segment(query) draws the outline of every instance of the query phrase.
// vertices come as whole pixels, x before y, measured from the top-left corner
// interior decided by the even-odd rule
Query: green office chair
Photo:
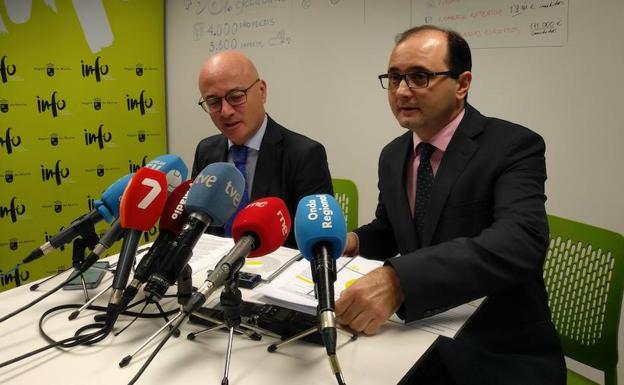
[[[334,196],[342,209],[345,216],[347,227],[347,231],[350,231],[358,227],[358,193],[356,185],[353,181],[346,179],[332,179],[333,188],[334,192]]]
[[[605,385],[617,385],[618,339],[618,332],[623,290],[624,268],[624,237],[620,234],[563,218],[549,215],[550,242],[544,268],[544,278],[548,294],[553,321],[560,337],[565,355],[575,360],[604,372]],[[591,381],[569,370],[567,384],[596,384]]]

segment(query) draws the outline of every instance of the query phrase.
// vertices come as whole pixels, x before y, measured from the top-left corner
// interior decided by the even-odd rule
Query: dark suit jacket
[[[444,339],[437,341],[440,354],[457,383],[481,384],[565,384],[565,366],[557,334],[551,322],[546,292],[542,277],[542,268],[548,244],[548,228],[544,205],[544,184],[546,177],[543,140],[539,135],[519,125],[482,115],[468,104],[465,115],[450,142],[436,174],[427,208],[421,243],[412,221],[405,185],[407,163],[413,148],[411,131],[395,139],[382,150],[379,162],[379,200],[375,220],[355,231],[360,238],[360,255],[377,259],[385,259],[397,272],[406,299],[398,313],[408,321],[416,320],[437,309],[459,305],[487,295],[486,300],[455,341]]]
[[[251,191],[250,202],[260,198],[273,196],[281,198],[285,202],[291,216],[293,227],[284,246],[297,248],[294,236],[294,218],[299,200],[305,196],[320,193],[333,194],[331,176],[329,171],[325,149],[320,143],[285,128],[275,122],[272,118],[268,117],[267,127],[261,144]],[[207,165],[216,162],[226,162],[228,153],[228,142],[225,136],[219,134],[204,139],[199,143],[196,149],[192,173],[193,178]],[[223,227],[209,228],[209,232],[218,235],[223,235]]]

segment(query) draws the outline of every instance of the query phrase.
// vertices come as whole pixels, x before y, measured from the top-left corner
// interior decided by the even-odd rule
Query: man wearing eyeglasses
[[[410,29],[399,35],[390,57],[387,73],[379,76],[382,88],[387,89],[390,107],[400,125],[410,130],[386,146],[379,157],[379,199],[374,220],[349,234],[345,254],[385,260],[384,266],[364,276],[343,292],[336,304],[338,321],[357,331],[373,335],[394,312],[408,323],[483,297],[487,298],[454,340],[441,337],[406,382],[412,384],[473,384],[477,385],[532,384],[565,385],[565,365],[558,337],[551,321],[542,274],[542,267],[548,244],[548,230],[544,204],[545,144],[539,135],[522,126],[482,115],[466,101],[472,78],[470,49],[464,39],[455,32],[427,25]]]
[[[274,196],[283,199],[293,217],[300,198],[315,193],[333,194],[332,185],[325,149],[320,143],[282,127],[266,114],[264,107],[267,96],[267,84],[259,76],[254,64],[244,54],[234,51],[224,51],[208,58],[201,67],[198,80],[200,99],[198,103],[221,133],[204,139],[197,145],[192,172],[193,178],[209,163],[231,161],[245,175],[246,189],[240,208],[250,202],[263,197]],[[231,220],[224,227],[208,229],[212,234],[230,236]],[[284,245],[296,248],[296,242],[292,231]]]

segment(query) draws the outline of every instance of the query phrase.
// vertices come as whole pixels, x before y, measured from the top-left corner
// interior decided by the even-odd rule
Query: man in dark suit
[[[264,106],[267,94],[266,82],[260,78],[251,60],[241,53],[234,51],[225,51],[210,57],[203,63],[199,76],[200,103],[221,133],[204,139],[198,144],[195,154],[192,173],[193,178],[207,165],[216,162],[232,162],[246,175],[246,204],[262,197],[274,196],[281,198],[286,204],[293,218],[298,202],[303,196],[319,193],[333,194],[331,178],[324,147],[319,143],[285,128],[278,124],[265,113]],[[227,235],[232,222],[228,222],[225,227],[210,228],[209,232],[219,235]],[[296,242],[292,231],[284,245],[296,248]]]
[[[387,74],[379,75],[382,86],[388,89],[389,104],[399,124],[410,130],[386,146],[379,157],[379,199],[374,220],[349,234],[345,254],[385,260],[385,265],[363,277],[344,292],[336,304],[337,320],[357,331],[373,335],[394,312],[409,322],[482,297],[486,299],[455,340],[440,337],[427,356],[406,379],[406,383],[498,385],[507,384],[565,384],[565,365],[558,337],[551,321],[542,274],[542,267],[548,243],[548,230],[544,204],[545,144],[540,136],[526,128],[509,122],[484,116],[466,102],[472,77],[470,49],[464,39],[455,32],[431,26],[420,26],[400,34],[391,55]]]

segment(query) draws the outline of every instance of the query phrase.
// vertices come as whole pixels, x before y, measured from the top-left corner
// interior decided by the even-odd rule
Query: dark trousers
[[[441,357],[436,342],[425,354],[425,355],[407,375],[401,381],[398,385],[457,385],[452,378],[447,368],[444,364]]]

